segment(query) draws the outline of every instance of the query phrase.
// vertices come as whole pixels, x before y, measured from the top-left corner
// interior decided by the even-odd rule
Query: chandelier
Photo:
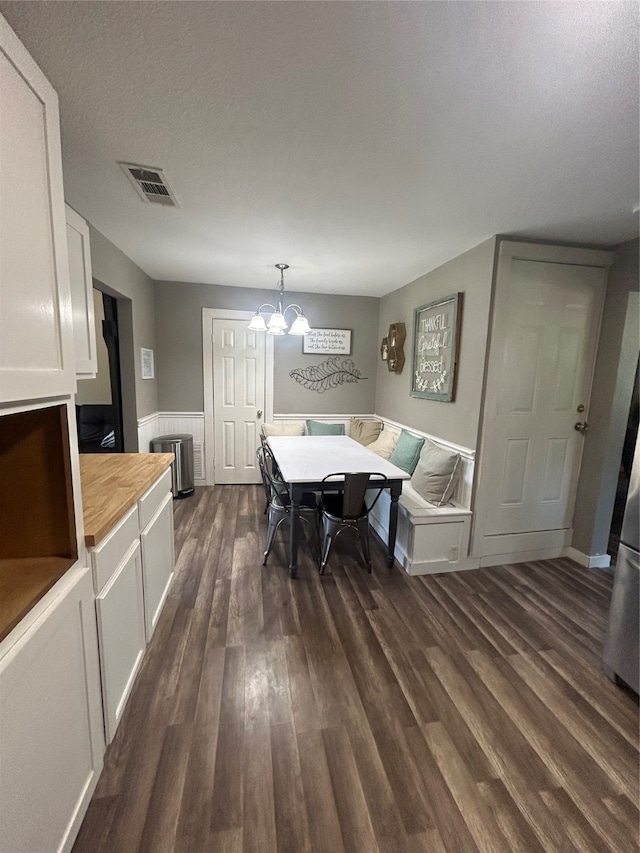
[[[269,303],[264,303],[259,307],[247,328],[254,331],[264,331],[272,335],[284,335],[288,329],[288,334],[301,336],[307,334],[310,330],[309,324],[301,308],[298,304],[293,303],[283,307],[284,289],[284,270],[288,269],[289,265],[285,263],[274,264],[280,271],[279,289],[277,307]],[[296,315],[290,328],[288,328],[285,314],[292,309]],[[263,310],[267,313],[272,312],[267,323],[263,315]]]

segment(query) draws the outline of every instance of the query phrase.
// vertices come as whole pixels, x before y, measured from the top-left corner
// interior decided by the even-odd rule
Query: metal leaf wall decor
[[[360,371],[355,366],[353,360],[347,358],[340,360],[338,356],[334,356],[317,365],[304,368],[297,368],[291,371],[289,375],[299,383],[309,390],[323,393],[328,390],[336,388],[345,383],[353,383],[368,378],[362,376]]]

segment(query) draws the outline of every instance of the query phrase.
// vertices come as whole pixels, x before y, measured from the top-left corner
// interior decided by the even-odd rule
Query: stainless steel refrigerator
[[[640,437],[636,444],[617,558],[608,625],[603,654],[603,671],[612,680],[620,679],[639,693],[639,683],[640,565],[639,561],[640,519],[639,493],[640,489]]]

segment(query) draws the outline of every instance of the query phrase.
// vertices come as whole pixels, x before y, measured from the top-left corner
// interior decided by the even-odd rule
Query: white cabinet
[[[66,204],[66,226],[73,321],[73,335],[75,355],[75,371],[78,379],[96,378],[97,370],[96,331],[95,327],[92,272],[91,268],[89,227],[85,220]]]
[[[141,534],[145,604],[145,621],[147,641],[150,640],[166,598],[174,572],[174,547],[173,502],[172,494],[165,492],[162,502]]]
[[[0,725],[2,732],[0,751],[0,851],[65,851],[71,848],[101,770],[104,750],[93,589],[89,568],[70,571],[61,583],[60,594],[46,611],[7,650],[0,660]]]
[[[58,105],[56,93],[4,19],[0,16],[0,196],[0,359],[0,403],[71,394],[75,391],[72,319],[64,210]]]
[[[82,566],[85,556],[79,469],[73,398],[76,386],[72,316],[57,95],[4,19],[0,15],[0,430],[5,440],[15,431],[13,415],[29,415],[19,423],[27,425],[33,454],[24,452],[27,431],[19,433],[26,462],[17,467],[20,482],[27,481],[31,513],[7,523],[26,545],[17,557],[0,530],[4,570],[16,570],[17,590],[37,578],[36,596],[26,596],[27,611],[18,609],[18,620],[0,643],[0,852],[70,851],[100,774],[105,748],[94,589],[90,569]],[[0,498],[16,504],[15,475],[0,479],[4,484]],[[71,567],[60,577],[56,563]],[[12,464],[6,451],[2,455],[5,469]]]
[[[174,574],[173,501],[171,493],[171,472],[167,469],[139,499],[136,503],[100,542],[90,550],[95,591],[106,740],[111,742],[119,723],[145,651],[162,609]]]
[[[112,740],[143,657],[146,645],[142,573],[138,527],[137,507],[133,507],[92,552],[97,614],[105,730],[107,742]]]

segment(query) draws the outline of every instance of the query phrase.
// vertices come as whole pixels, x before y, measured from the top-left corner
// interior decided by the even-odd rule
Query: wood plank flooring
[[[437,853],[577,851],[638,851],[638,706],[636,696],[610,683],[599,669],[612,580],[610,572],[583,569],[567,560],[542,561],[453,574],[410,578],[397,568],[387,570],[381,545],[372,537],[373,574],[366,574],[353,543],[342,537],[322,579],[311,557],[302,555],[297,580],[288,579],[285,543],[281,533],[265,569],[260,562],[267,527],[261,486],[200,488],[192,498],[175,502],[177,574],[74,848],[75,853],[201,853],[277,853]]]

